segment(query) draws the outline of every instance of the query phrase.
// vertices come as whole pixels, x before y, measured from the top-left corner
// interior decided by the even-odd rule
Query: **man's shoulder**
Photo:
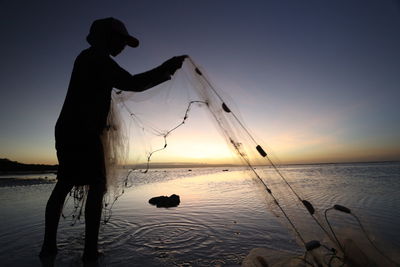
[[[92,64],[97,66],[106,65],[113,65],[117,63],[108,55],[104,53],[102,53],[91,48],[87,48],[80,52],[75,61],[75,64],[86,64]]]

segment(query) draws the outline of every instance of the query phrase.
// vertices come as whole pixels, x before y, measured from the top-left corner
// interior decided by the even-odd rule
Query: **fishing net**
[[[227,152],[223,156],[229,159],[230,163],[246,167],[246,175],[252,177],[258,189],[265,198],[267,210],[276,215],[279,221],[290,229],[300,245],[305,248],[306,253],[303,259],[307,264],[307,252],[316,254],[316,248],[322,248],[321,258],[326,259],[325,265],[337,264],[341,265],[343,261],[343,245],[332,230],[328,220],[324,220],[324,210],[320,210],[307,199],[307,194],[302,192],[299,181],[282,172],[269,152],[266,145],[260,142],[245,124],[236,106],[228,95],[212,83],[206,73],[189,57],[184,62],[182,68],[175,73],[171,80],[146,91],[139,93],[113,90],[111,108],[108,119],[108,125],[103,135],[107,170],[107,192],[104,198],[104,222],[110,221],[113,204],[136,179],[141,179],[153,165],[159,162],[174,162],[178,156],[170,156],[175,150],[185,150],[185,138],[189,142],[201,142],[201,138],[182,136],[179,132],[182,128],[194,126],[190,123],[199,118],[199,114],[208,116],[225,141],[224,148],[218,147],[216,153],[221,150]],[[71,194],[74,204],[72,215],[75,221],[80,219],[87,188],[83,187],[75,187]],[[337,205],[333,209],[341,212],[350,213],[345,208]]]

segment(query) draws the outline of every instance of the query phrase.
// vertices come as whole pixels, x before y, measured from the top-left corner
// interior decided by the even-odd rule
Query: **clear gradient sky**
[[[394,0],[280,1],[172,1],[15,1],[0,2],[1,59],[0,67],[0,157],[27,163],[56,163],[53,131],[64,100],[74,60],[80,51],[88,47],[85,39],[92,21],[99,18],[112,16],[124,21],[130,33],[142,41],[139,48],[126,50],[115,59],[131,73],[138,73],[154,67],[173,55],[188,54],[204,68],[218,86],[228,93],[235,102],[247,126],[270,147],[283,162],[324,162],[400,160],[400,3]],[[214,147],[212,137],[206,136],[202,147]],[[182,161],[177,150],[171,149],[172,160]],[[207,152],[201,161],[206,162]]]

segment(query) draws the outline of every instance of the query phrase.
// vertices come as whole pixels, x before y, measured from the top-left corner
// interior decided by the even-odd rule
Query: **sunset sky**
[[[125,49],[115,60],[132,74],[152,69],[174,55],[188,54],[207,71],[213,82],[234,101],[245,123],[257,137],[265,143],[282,162],[295,163],[400,160],[400,2],[395,0],[283,1],[75,1],[16,1],[0,2],[1,59],[0,86],[0,157],[27,163],[57,163],[54,145],[54,127],[65,97],[74,61],[79,52],[88,47],[85,38],[94,19],[112,16],[124,21],[130,33],[142,42],[138,48]],[[223,163],[229,150],[212,123],[199,113],[173,137],[167,151],[157,161]],[[175,144],[173,138],[180,139]]]

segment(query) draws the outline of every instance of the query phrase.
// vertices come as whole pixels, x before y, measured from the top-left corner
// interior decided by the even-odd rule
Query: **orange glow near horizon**
[[[399,161],[400,150],[398,148],[377,150],[361,149],[352,149],[342,150],[338,147],[337,149],[329,149],[311,150],[307,152],[301,149],[286,150],[279,153],[275,153],[271,150],[267,151],[270,157],[275,163],[286,164],[298,164],[321,163],[377,161]],[[196,154],[190,155],[183,153],[173,153],[171,151],[154,156],[150,163],[164,164],[183,163],[208,164],[240,164],[241,162],[237,156],[227,148],[217,154],[214,152],[216,148],[214,147],[207,152],[204,145],[203,151]],[[58,164],[56,157],[52,156],[44,157],[42,154],[34,156],[3,156],[3,158],[7,158],[13,161],[29,164],[46,164],[53,165]],[[131,164],[138,163],[128,160],[127,164]],[[145,160],[141,160],[139,163],[145,163]]]
[[[294,121],[288,122],[274,121],[273,118],[263,124],[258,123],[263,120],[261,117],[250,120],[243,119],[256,135],[258,140],[264,140],[261,144],[275,163],[288,164],[299,164],[333,162],[389,161],[400,160],[400,145],[392,145],[400,143],[395,140],[387,139],[384,143],[366,139],[357,139],[350,141],[342,137],[342,131],[340,121],[341,116],[332,115],[324,120],[317,115],[308,120],[306,125]],[[215,125],[204,112],[195,109],[187,123],[169,136],[167,140],[168,145],[166,149],[154,154],[150,163],[164,164],[182,163],[207,164],[241,164],[242,162],[217,129]],[[13,154],[4,154],[3,157],[18,162],[34,164],[57,164],[56,152],[51,141],[48,147],[42,147],[38,149],[34,147],[16,147]],[[133,136],[131,141],[130,155],[126,164],[145,163],[148,151],[144,148],[144,140]],[[151,147],[155,150],[164,146],[163,138],[153,136]],[[327,128],[336,130],[325,133]]]
[[[353,143],[345,143],[332,136],[319,137],[315,135],[307,135],[297,136],[294,134],[285,134],[269,139],[264,137],[263,139],[268,140],[268,145],[262,145],[267,152],[270,158],[277,164],[299,164],[333,162],[389,161],[394,161],[399,160],[400,148],[392,145],[380,146],[374,147],[374,143],[365,142]],[[224,139],[215,129],[211,130],[206,133],[197,131],[192,132],[189,128],[170,136],[168,140],[168,145],[166,149],[154,154],[150,163],[165,164],[182,163],[207,164],[240,164],[241,160],[229,146]],[[57,164],[56,153],[55,149],[48,148],[38,152],[32,151],[21,156],[16,153],[13,155],[2,156],[11,160],[29,164]],[[139,158],[136,154],[138,151],[131,147],[131,154],[128,160],[127,164],[141,163],[146,163],[146,155],[142,150]]]

